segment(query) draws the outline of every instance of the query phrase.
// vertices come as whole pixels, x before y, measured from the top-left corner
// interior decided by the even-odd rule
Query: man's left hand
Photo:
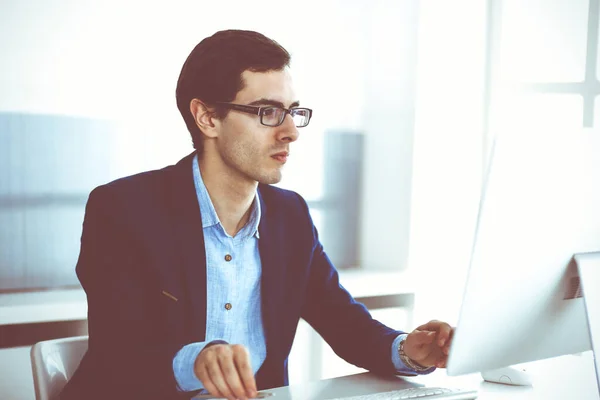
[[[454,330],[449,324],[437,320],[433,320],[418,327],[408,335],[404,344],[404,352],[409,358],[424,367],[432,367],[445,368],[446,365]]]

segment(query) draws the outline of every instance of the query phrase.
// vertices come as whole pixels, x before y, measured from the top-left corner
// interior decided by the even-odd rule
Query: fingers
[[[224,378],[225,384],[230,391],[232,398],[237,399],[246,399],[247,397],[235,364],[234,359],[233,348],[229,347],[220,353],[218,359],[220,369]],[[229,399],[230,394],[224,393]]]
[[[453,328],[447,323],[436,320],[433,320],[416,328],[418,330],[433,331],[437,332],[437,342],[438,346],[443,347],[448,344],[449,344],[453,330]]]
[[[415,330],[408,335],[404,346],[404,351],[409,358],[424,366],[434,366],[432,353],[434,350],[434,346],[431,346],[435,339],[435,332],[421,331]]]
[[[442,352],[447,356],[449,355],[450,349],[451,346],[454,333],[454,331],[456,330],[452,329],[449,335],[449,337],[446,341],[445,345],[443,345]]]
[[[416,346],[428,344],[432,344],[436,336],[435,332],[426,331],[422,330],[416,330],[408,335],[407,340],[411,344]]]
[[[244,400],[257,395],[257,391],[255,381],[250,362],[249,354],[246,348],[241,345],[237,345],[220,344],[208,347],[201,351],[197,358],[194,366],[194,370],[204,387],[212,395],[216,397],[224,397],[228,399],[240,399]]]
[[[438,368],[446,368],[447,363],[453,336],[454,334],[454,330],[452,327],[451,330],[446,341],[445,342],[441,347],[441,356],[438,360],[436,364],[437,369]]]
[[[232,390],[230,389],[220,365],[218,359],[217,360],[206,365],[206,368],[208,372],[208,376],[216,388],[216,394],[231,400],[235,398],[232,394]],[[208,391],[212,394],[212,391]]]
[[[406,354],[415,361],[424,366],[435,366],[439,368],[445,368],[452,340],[454,329],[447,323],[436,320],[433,320],[425,324],[421,325],[408,335],[405,348]]]
[[[252,398],[256,397],[258,394],[253,372],[251,367],[249,354],[246,348],[240,345],[236,345],[233,347],[239,346],[238,351],[234,350],[234,362],[240,377],[243,386],[248,396]]]
[[[195,371],[196,375],[203,385],[206,390],[211,394],[216,397],[221,395],[220,391],[218,390],[216,385],[215,385],[210,377],[206,366],[202,365],[203,366],[196,366]]]

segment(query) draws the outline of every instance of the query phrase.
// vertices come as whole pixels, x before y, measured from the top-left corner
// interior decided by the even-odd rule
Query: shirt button
[[[232,306],[231,303],[226,303],[225,305],[225,309],[227,310],[231,310]]]
[[[232,256],[228,254],[224,256],[224,258],[226,262],[228,262],[232,260]]]

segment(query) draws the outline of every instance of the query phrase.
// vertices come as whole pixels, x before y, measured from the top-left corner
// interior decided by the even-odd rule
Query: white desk
[[[87,301],[85,293],[81,288],[74,289],[52,290],[47,291],[0,294],[0,325],[12,325],[51,322],[83,320],[87,319]]]
[[[324,400],[344,396],[360,395],[385,391],[397,390],[417,385],[474,388],[479,391],[478,400],[485,400],[587,400],[596,400],[600,399],[596,382],[592,353],[587,352],[579,356],[570,355],[523,365],[531,372],[534,383],[533,387],[520,387],[484,382],[478,374],[467,375],[458,377],[447,377],[445,370],[439,370],[428,376],[406,378],[390,377],[383,378],[370,373],[366,373],[319,381],[288,387],[284,387],[268,390],[276,395],[272,400]]]
[[[413,312],[417,278],[414,273],[406,271],[394,272],[396,271],[381,271],[363,270],[360,269],[356,270],[338,270],[340,282],[357,301],[363,303],[369,310],[373,310],[392,307],[400,307],[406,310],[408,321],[406,321],[408,326],[412,325]]]

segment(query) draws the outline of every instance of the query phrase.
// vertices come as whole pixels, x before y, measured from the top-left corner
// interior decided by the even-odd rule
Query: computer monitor
[[[481,199],[470,265],[462,304],[447,365],[448,375],[480,372],[526,362],[590,350],[593,336],[596,350],[596,371],[598,375],[600,306],[600,257],[593,252],[600,252],[600,131],[587,129],[569,131],[502,133],[494,142]],[[579,281],[578,266],[573,255],[590,252],[580,260],[587,260],[583,286],[583,299]]]

